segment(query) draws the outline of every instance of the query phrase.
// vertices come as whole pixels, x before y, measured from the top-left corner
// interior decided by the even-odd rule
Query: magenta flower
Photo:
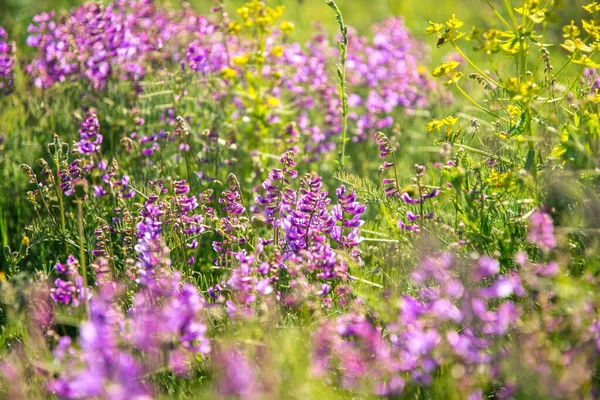
[[[537,246],[546,252],[553,250],[556,247],[557,241],[554,235],[554,225],[551,216],[542,209],[537,209],[531,216],[529,220],[529,228],[528,239],[530,243]]]

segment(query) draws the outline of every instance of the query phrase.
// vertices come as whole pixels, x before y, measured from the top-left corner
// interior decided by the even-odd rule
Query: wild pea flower
[[[390,169],[393,171],[393,178],[383,178],[382,183],[387,197],[400,197],[405,204],[419,205],[419,210],[417,214],[409,210],[406,214],[407,224],[402,219],[398,219],[398,229],[420,233],[420,225],[411,223],[419,220],[430,219],[434,216],[433,212],[425,213],[424,204],[427,200],[437,196],[441,193],[437,187],[427,191],[424,183],[426,167],[415,164],[416,174],[412,181],[413,185],[416,186],[416,193],[419,198],[414,198],[407,192],[399,193],[401,192],[397,178],[398,174],[396,168],[395,149],[386,135],[379,131],[375,136],[376,143],[379,145],[380,158],[389,160],[384,162],[379,168],[380,176]]]
[[[499,262],[495,259],[488,257],[482,256],[478,261],[474,270],[473,275],[474,280],[479,281],[486,278],[490,278],[499,273]]]
[[[366,206],[360,204],[357,200],[356,192],[346,193],[346,189],[343,184],[336,192],[339,204],[333,207],[332,212],[337,221],[341,221],[341,226],[336,226],[331,229],[331,235],[333,239],[339,242],[342,247],[351,248],[357,247],[361,240],[359,236],[359,227],[363,225],[364,221],[360,219],[361,215],[365,212]],[[348,233],[344,235],[344,228],[348,228]]]
[[[139,362],[129,353],[121,348],[120,338],[123,315],[117,310],[115,302],[116,286],[112,285],[102,286],[99,293],[90,300],[90,311],[89,320],[82,324],[78,341],[81,351],[80,356],[84,366],[80,368],[67,364],[56,380],[51,382],[49,390],[62,399],[71,399],[95,397],[104,398],[122,398],[126,396],[144,396],[149,394],[149,389],[142,381],[143,371]]]
[[[585,68],[584,70],[581,78],[583,82],[589,86],[590,88],[591,93],[593,94],[595,90],[600,90],[600,77],[597,70],[592,68]]]
[[[273,168],[262,185],[266,194],[257,196],[256,202],[259,206],[264,207],[263,214],[266,219],[266,223],[270,224],[274,230],[274,237],[275,245],[279,245],[279,235],[282,224],[282,219],[290,213],[290,208],[295,202],[295,191],[289,187],[290,183],[290,179],[296,178],[299,173],[295,170],[296,164],[293,158],[296,154],[292,151],[288,151],[281,156],[280,161],[283,165],[283,169]]]
[[[76,144],[76,148],[79,153],[83,155],[87,155],[97,153],[100,151],[100,146],[102,142],[103,138],[100,132],[100,124],[97,115],[92,111],[87,113],[85,120],[81,123],[79,132],[80,134],[80,141]]]
[[[73,9],[65,16],[58,21],[54,21],[54,14],[43,13],[34,17],[34,23],[29,26],[30,35],[27,40],[28,45],[37,49],[37,55],[27,69],[32,76],[36,86],[46,89],[56,83],[82,78],[95,90],[102,90],[111,77],[137,82],[146,74],[146,65],[153,61],[159,62],[169,60],[180,62],[182,57],[181,51],[194,36],[211,38],[212,26],[206,18],[195,16],[188,6],[179,12],[167,12],[153,2],[141,1],[124,2],[114,1],[106,6],[90,2]]]
[[[553,250],[556,246],[557,241],[554,235],[554,225],[551,216],[542,209],[537,209],[531,216],[529,220],[529,226],[528,239],[530,243],[537,246],[546,252]]]
[[[379,175],[383,175],[387,170],[392,169],[393,173],[393,178],[386,178],[382,179],[382,184],[387,198],[397,197],[400,196],[400,191],[399,184],[397,181],[397,175],[395,153],[396,150],[386,135],[381,132],[377,132],[375,136],[375,140],[379,147],[380,158],[385,159],[391,155],[391,159],[388,161],[384,161],[382,165],[378,168]]]
[[[223,70],[227,65],[227,51],[222,43],[215,43],[205,40],[195,40],[187,46],[186,57],[191,70],[205,75],[217,73]]]
[[[232,251],[231,247],[246,242],[246,231],[249,227],[248,212],[244,204],[240,190],[239,183],[234,175],[228,175],[229,189],[224,191],[218,201],[223,205],[223,211],[226,212],[226,216],[222,218],[218,219],[218,230],[221,231],[224,240],[220,242],[217,241],[213,242],[213,247],[218,254],[216,261],[217,265],[224,265],[228,254]]]
[[[413,185],[416,186],[416,194],[418,198],[413,198],[408,192],[404,192],[401,196],[401,199],[407,204],[419,205],[418,214],[416,214],[411,211],[407,211],[406,218],[408,222],[420,221],[433,218],[434,214],[433,212],[425,213],[424,205],[427,199],[431,199],[441,194],[438,188],[427,190],[424,183],[426,167],[416,164],[415,163],[416,174],[412,181]],[[416,224],[406,225],[402,220],[398,220],[398,228],[402,230],[412,231],[416,233],[420,233],[420,226]]]
[[[260,398],[262,393],[256,372],[253,367],[251,361],[240,351],[234,349],[220,350],[215,356],[213,360],[213,368],[217,376],[217,389],[222,396],[229,397],[240,397],[252,399]]]
[[[165,213],[160,207],[160,203],[156,206],[156,198],[150,198],[145,204],[142,214],[144,220],[137,225],[137,232],[138,242],[134,248],[138,254],[138,261],[136,265],[138,268],[138,282],[141,284],[152,284],[157,269],[166,266],[170,266],[171,262],[169,258],[169,249],[164,242],[162,235],[162,227],[161,216]]]
[[[13,70],[14,66],[16,48],[14,44],[9,42],[6,31],[0,26],[0,94],[7,95],[13,91],[14,87],[14,74]]]
[[[296,208],[287,216],[283,223],[286,243],[292,252],[308,248],[313,239],[313,235],[318,235],[321,231],[326,230],[331,228],[335,222],[327,211],[326,207],[330,202],[326,192],[321,191],[322,185],[322,181],[321,177],[306,176],[303,180],[303,185],[301,186]]]
[[[357,36],[354,30],[349,31],[351,46],[347,62],[349,90],[355,98],[351,103],[351,116],[356,125],[356,140],[364,140],[375,131],[390,128],[394,122],[394,112],[401,111],[409,112],[414,109],[426,106],[436,87],[434,83],[420,66],[425,54],[425,46],[413,37],[401,18],[390,18],[373,26],[374,35],[372,41]],[[368,90],[363,96],[356,93],[363,93],[365,86]]]
[[[229,214],[238,216],[243,214],[246,210],[242,202],[241,197],[236,185],[230,181],[230,189],[223,192],[223,196],[219,199],[219,203],[224,204],[224,210]]]
[[[520,315],[519,307],[503,297],[511,294],[524,295],[523,289],[516,274],[498,277],[489,287],[483,285],[463,286],[456,269],[455,257],[447,253],[426,256],[413,274],[414,286],[421,289],[419,296],[404,295],[400,300],[397,318],[391,321],[383,321],[375,325],[364,317],[351,314],[346,318],[335,333],[327,322],[321,326],[316,337],[313,358],[313,370],[321,375],[334,369],[336,364],[342,366],[343,384],[349,388],[357,388],[362,383],[377,382],[372,389],[376,393],[398,394],[405,385],[430,385],[439,366],[446,365],[461,365],[466,372],[458,384],[466,390],[476,390],[480,387],[479,374],[485,377],[486,368],[496,368],[495,360],[492,356],[492,346],[503,338],[514,326]],[[497,263],[487,258],[481,258],[473,270],[475,276],[485,275],[490,280],[497,272]]]
[[[159,270],[155,276],[155,280],[149,285],[144,286],[135,296],[133,306],[129,311],[128,318],[131,328],[126,337],[136,348],[142,350],[147,358],[145,369],[154,369],[166,364],[170,364],[178,374],[185,374],[195,354],[208,354],[210,350],[210,342],[205,336],[207,328],[201,317],[201,313],[204,307],[204,300],[193,285],[188,284],[182,285],[180,281],[180,276],[178,272],[172,273],[166,270]],[[170,358],[165,358],[165,354],[170,354]]]
[[[83,279],[79,273],[79,261],[70,254],[65,264],[58,262],[57,263],[54,268],[57,273],[68,279],[66,281],[58,277],[54,282],[55,287],[50,289],[50,296],[52,300],[59,304],[70,305],[77,308],[85,299],[85,295],[89,295],[89,289],[86,290],[83,286]]]
[[[320,377],[340,366],[338,371],[342,378],[340,384],[347,389],[358,389],[363,380],[368,375],[377,377],[381,383],[386,381],[386,369],[390,360],[389,347],[382,337],[381,329],[374,326],[361,314],[349,314],[338,318],[335,323],[327,322],[321,325],[315,333],[312,360],[312,372]],[[400,380],[393,385],[389,386],[385,394],[400,394],[404,383]],[[382,386],[377,385],[377,392],[383,392]]]
[[[77,182],[83,179],[83,172],[81,166],[82,160],[76,159],[66,168],[62,167],[59,173],[60,181],[60,188],[62,189],[66,196],[71,196],[75,194],[75,186]]]
[[[231,254],[237,262],[227,281],[226,285],[222,286],[220,290],[224,288],[228,289],[232,292],[232,296],[227,302],[227,311],[232,319],[237,316],[251,316],[253,313],[251,306],[260,299],[275,292],[272,284],[277,278],[272,275],[273,270],[268,262],[258,263],[257,259],[260,253],[254,254],[249,254],[244,250],[237,252],[232,252]]]

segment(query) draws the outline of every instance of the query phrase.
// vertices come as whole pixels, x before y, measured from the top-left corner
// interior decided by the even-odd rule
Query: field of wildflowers
[[[598,398],[600,394],[600,56],[600,2],[585,0],[488,0],[433,2],[319,0],[275,1],[196,1],[108,0],[103,2],[7,0],[0,8],[0,320],[0,399],[192,399],[201,398],[302,399],[371,398],[461,399]]]

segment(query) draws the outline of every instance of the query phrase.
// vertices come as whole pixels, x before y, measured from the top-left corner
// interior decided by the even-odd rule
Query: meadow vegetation
[[[600,196],[600,2],[539,0],[441,1],[194,1],[119,0],[83,3],[67,0],[32,2],[9,0],[0,12],[0,337],[0,397],[13,399],[286,398],[594,398],[599,395],[600,329]]]

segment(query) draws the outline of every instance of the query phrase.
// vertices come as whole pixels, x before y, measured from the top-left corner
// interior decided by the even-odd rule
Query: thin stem
[[[502,121],[510,124],[512,122],[511,121],[505,118],[496,115],[484,107],[482,106],[473,99],[457,84],[456,83],[456,87],[463,96],[468,100],[475,106],[482,111]]]
[[[504,0],[505,7],[506,7],[509,14],[511,20],[514,26],[515,30],[518,30],[518,23],[515,16],[512,5],[511,6],[510,0]]]
[[[79,233],[79,248],[80,254],[79,259],[82,272],[83,284],[83,289],[85,308],[87,313],[89,314],[89,307],[87,291],[88,289],[87,268],[86,264],[84,228],[83,213],[83,200],[77,200],[78,213]]]
[[[326,0],[327,5],[334,10],[342,37],[338,44],[340,52],[340,62],[337,66],[337,70],[339,82],[338,86],[341,106],[342,122],[341,150],[340,153],[340,165],[343,170],[345,164],[345,148],[347,140],[347,132],[348,126],[347,122],[348,108],[348,97],[346,91],[346,64],[348,40],[347,27],[344,22],[342,13],[334,0]]]
[[[451,43],[454,48],[464,60],[468,62],[468,64],[487,80],[496,86],[499,87],[503,88],[503,85],[502,85],[494,80],[487,74],[477,66],[474,62],[470,60],[462,50],[453,42],[451,42]]]

